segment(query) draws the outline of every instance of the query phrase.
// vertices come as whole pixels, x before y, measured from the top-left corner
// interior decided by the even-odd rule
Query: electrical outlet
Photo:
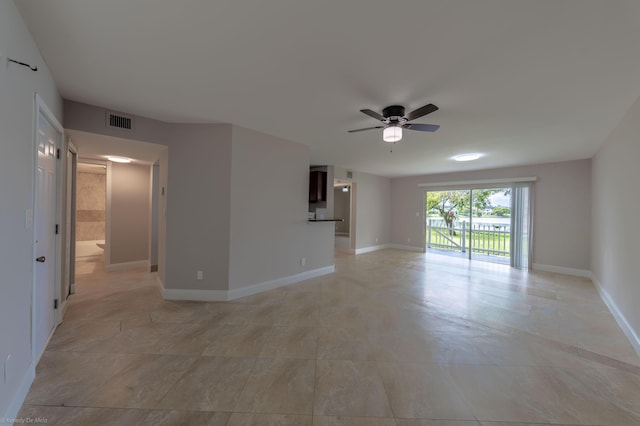
[[[306,264],[306,259],[307,258],[303,257],[301,258],[300,259],[300,266],[305,266]]]
[[[416,212],[416,217],[419,217],[420,216],[420,212]]]
[[[196,279],[199,280],[203,280],[203,271],[197,271]]]
[[[379,242],[379,238],[377,236],[375,239],[375,243],[378,243]]]
[[[410,243],[411,242],[411,238],[407,238],[407,242]]]

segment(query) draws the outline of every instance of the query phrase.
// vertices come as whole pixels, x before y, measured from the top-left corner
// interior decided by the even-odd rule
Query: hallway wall
[[[629,111],[594,158],[592,165],[593,187],[592,222],[591,227],[593,238],[591,256],[593,278],[622,327],[640,356],[640,311],[638,307],[640,300],[640,284],[636,262],[639,254],[640,229],[637,225],[637,213],[640,208],[637,185],[640,180],[640,171],[637,162],[640,157],[640,98]]]
[[[0,418],[14,418],[35,373],[31,352],[31,309],[33,281],[33,258],[34,230],[28,219],[33,217],[34,201],[34,93],[38,93],[58,120],[62,122],[62,102],[51,74],[13,1],[0,1],[0,52],[38,66],[38,72],[33,72],[19,65],[2,63],[0,67],[0,145],[2,149],[0,161],[0,233],[2,240],[0,247],[0,372],[7,363],[7,382],[0,381]]]
[[[110,212],[109,237],[110,263],[107,267],[119,264],[148,260],[149,252],[150,208],[150,166],[142,165],[112,163],[110,167]]]

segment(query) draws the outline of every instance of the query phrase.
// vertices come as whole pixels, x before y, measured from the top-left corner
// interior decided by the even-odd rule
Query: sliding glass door
[[[472,259],[507,264],[520,268],[529,268],[531,224],[531,187],[527,184],[514,184],[507,186],[482,187],[444,191],[427,191],[426,196],[426,251],[434,252]]]
[[[501,187],[499,188],[480,188],[471,190],[471,204],[472,208],[468,217],[470,234],[469,258],[497,263],[510,263],[511,251],[511,187]]]

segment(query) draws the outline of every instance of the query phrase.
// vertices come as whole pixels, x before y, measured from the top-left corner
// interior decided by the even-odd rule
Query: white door
[[[56,130],[41,112],[38,117],[37,142],[36,202],[35,223],[35,248],[34,311],[34,355],[36,360],[40,357],[55,326],[55,315],[54,310],[56,266],[56,212],[56,154],[62,134]]]

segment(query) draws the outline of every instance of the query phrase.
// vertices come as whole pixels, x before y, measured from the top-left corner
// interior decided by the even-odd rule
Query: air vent
[[[354,178],[353,177],[353,172],[351,171],[346,171],[346,177],[350,179]]]
[[[134,122],[132,117],[126,116],[121,114],[117,114],[112,112],[107,112],[106,117],[106,126],[110,128],[114,128],[122,130],[131,131],[133,130],[133,126]]]

